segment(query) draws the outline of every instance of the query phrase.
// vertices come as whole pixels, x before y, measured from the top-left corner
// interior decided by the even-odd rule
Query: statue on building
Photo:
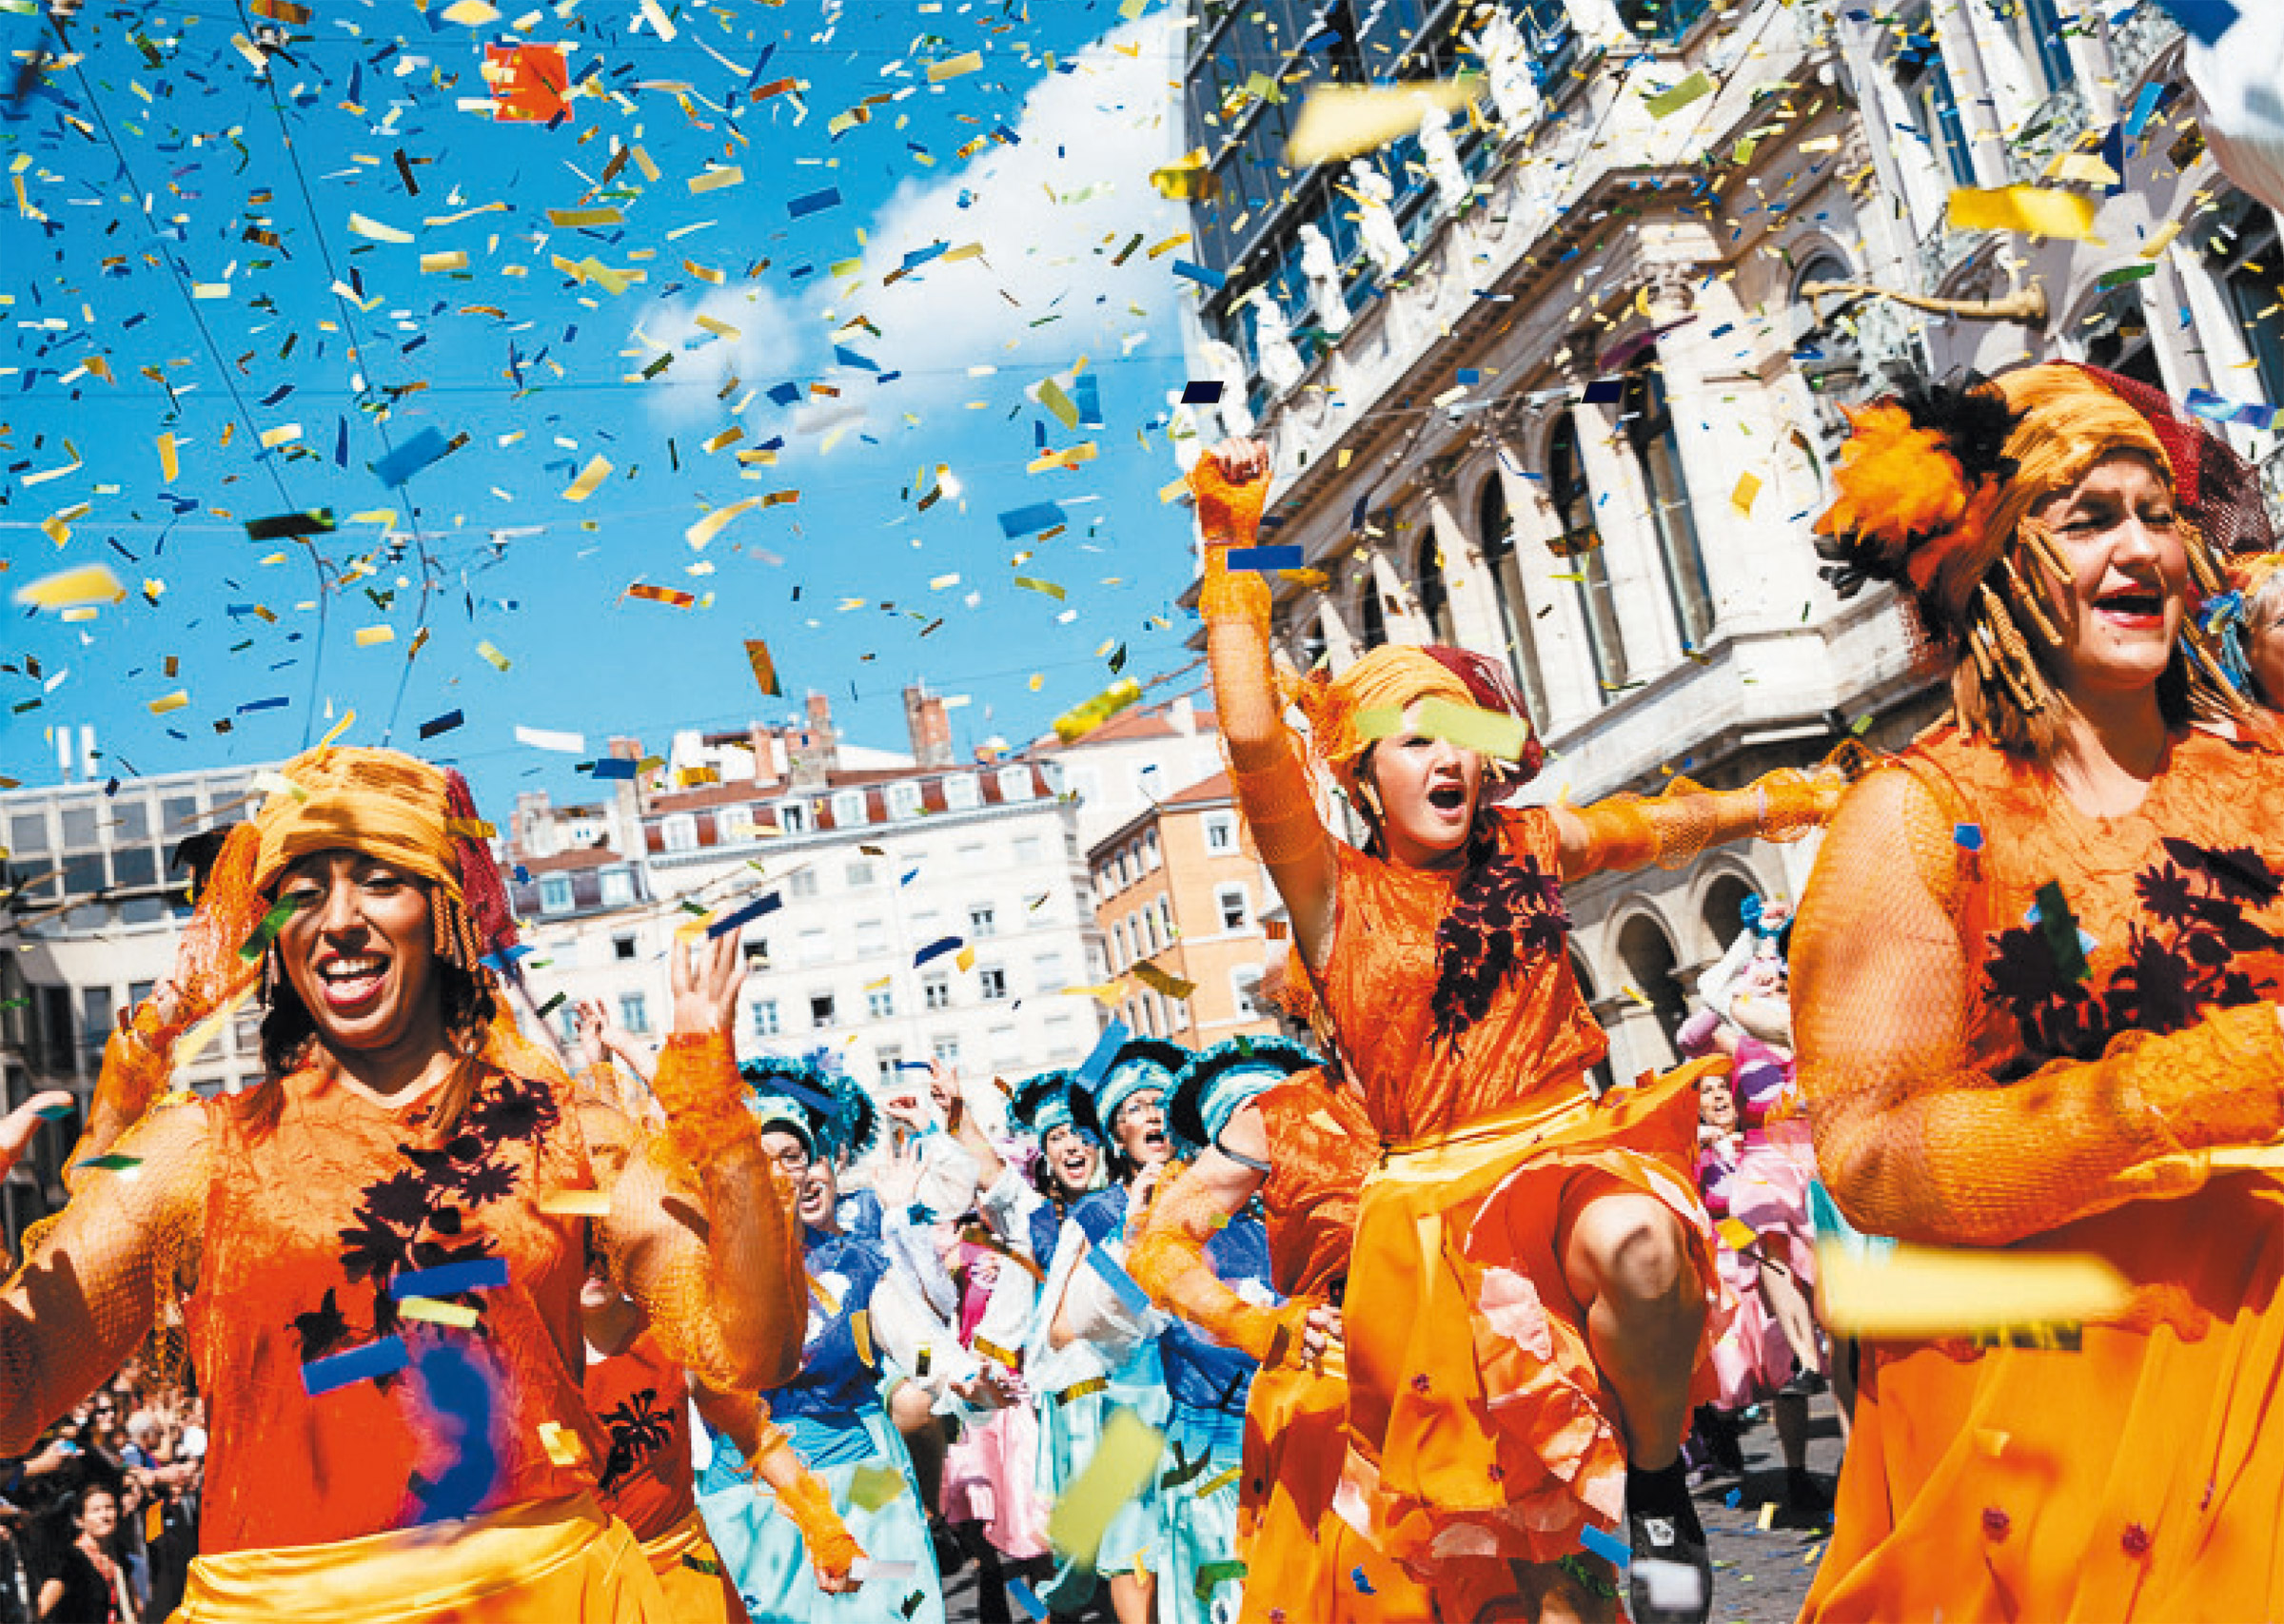
[[[1301,248],[1300,267],[1311,290],[1311,310],[1317,325],[1329,335],[1337,338],[1348,326],[1351,316],[1343,291],[1341,269],[1329,239],[1314,224],[1302,224],[1297,234]]]
[[[1607,50],[1625,50],[1638,43],[1637,37],[1628,28],[1614,0],[1564,0],[1572,28],[1585,44]]]
[[[1521,29],[1503,8],[1493,10],[1489,20],[1465,42],[1484,60],[1490,97],[1502,127],[1510,137],[1521,133],[1537,118],[1541,103],[1537,83],[1531,68],[1528,45]]]
[[[1205,340],[1199,349],[1207,378],[1222,384],[1222,395],[1216,406],[1225,438],[1247,438],[1252,434],[1256,423],[1248,404],[1250,375],[1241,354],[1231,345],[1220,340]]]
[[[1441,213],[1457,213],[1472,197],[1472,187],[1459,158],[1447,114],[1437,105],[1422,97],[1423,111],[1417,136],[1425,165],[1438,195]]]
[[[1384,281],[1392,280],[1411,256],[1392,214],[1393,186],[1387,176],[1365,158],[1351,160],[1349,170],[1349,186],[1359,202],[1358,223],[1363,248]]]
[[[1254,291],[1254,340],[1259,373],[1274,393],[1281,395],[1298,384],[1306,372],[1306,364],[1292,342],[1290,324],[1280,304],[1266,288]]]

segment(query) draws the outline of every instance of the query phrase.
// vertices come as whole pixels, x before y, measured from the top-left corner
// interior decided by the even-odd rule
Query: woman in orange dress
[[[1821,1176],[1847,1220],[1864,1232],[1955,1248],[2092,1256],[2123,1277],[2123,1303],[2077,1327],[1867,1344],[1833,1536],[1805,1607],[1811,1621],[2270,1619],[2284,1612],[2284,1420],[2277,1378],[2284,1365],[2284,1198],[2274,1144],[2284,1131],[2284,761],[2235,738],[2236,709],[2193,612],[2222,588],[2218,546],[2266,538],[2256,487],[2232,454],[2151,389],[2091,368],[2047,363],[1964,391],[1922,387],[1855,413],[1821,544],[1843,593],[1867,577],[1897,582],[1933,647],[1952,656],[1953,718],[1852,791],[1833,823],[1803,902],[1793,948],[1795,1021]]]
[[[463,783],[402,753],[341,748],[297,757],[255,817],[226,844],[170,984],[114,1040],[89,1129],[121,1132],[0,1296],[0,1451],[14,1452],[119,1364],[178,1293],[211,1428],[198,1557],[178,1617],[191,1624],[377,1624],[470,1616],[664,1621],[657,1581],[634,1538],[597,1506],[595,1466],[608,1452],[583,1403],[580,1291],[590,1237],[677,1361],[726,1386],[767,1386],[794,1368],[803,1301],[797,1225],[744,1106],[727,1035],[742,973],[734,933],[673,960],[674,1028],[657,1081],[670,1125],[661,1141],[641,1136],[618,1111],[579,1100],[561,1071],[497,1024],[486,955],[512,943],[504,899]],[[266,1080],[241,1094],[153,1101],[183,1027],[227,1005],[242,964],[262,968]]]
[[[1299,684],[1313,750],[1372,830],[1367,851],[1346,848],[1328,832],[1271,666],[1267,582],[1226,567],[1229,547],[1250,542],[1267,492],[1267,450],[1257,442],[1228,442],[1191,472],[1208,553],[1201,608],[1231,773],[1253,838],[1290,912],[1293,939],[1338,1052],[1384,1150],[1361,1199],[1349,1286],[1372,1311],[1347,1323],[1350,1432],[1371,1472],[1376,1539],[1430,1589],[1441,1617],[1610,1615],[1616,1591],[1593,1548],[1633,1547],[1636,1612],[1703,1619],[1711,1575],[1678,1454],[1721,1283],[1692,1175],[1697,1114],[1693,1075],[1596,1100],[1585,1080],[1607,1047],[1569,969],[1561,883],[1606,870],[1685,862],[1715,841],[1796,835],[1824,815],[1829,792],[1797,773],[1721,794],[1683,786],[1653,801],[1629,796],[1585,809],[1494,805],[1493,773],[1529,774],[1540,755],[1504,674],[1464,651],[1382,647],[1332,680]],[[1697,1573],[1649,1595],[1647,1579],[1678,1563]],[[1471,745],[1503,734],[1503,769]]]

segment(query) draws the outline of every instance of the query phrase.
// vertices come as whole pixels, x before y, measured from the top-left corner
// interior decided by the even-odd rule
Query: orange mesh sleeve
[[[1205,1253],[1208,1243],[1241,1207],[1250,1191],[1233,1181],[1215,1180],[1207,1164],[1193,1164],[1153,1198],[1125,1266],[1134,1280],[1161,1307],[1209,1333],[1221,1343],[1241,1350],[1265,1366],[1297,1360],[1309,1302],[1297,1299],[1277,1310],[1248,1302],[1215,1274]],[[1257,1187],[1259,1177],[1238,1166]]]
[[[111,1154],[133,1159],[132,1168],[92,1174],[55,1221],[30,1245],[27,1260],[0,1291],[0,1455],[27,1453],[43,1428],[113,1374],[153,1324],[159,1306],[194,1269],[204,1223],[207,1170],[205,1109],[195,1105],[156,1110],[116,1141]]]
[[[1787,842],[1828,821],[1847,785],[1843,776],[1831,771],[1805,773],[1787,769],[1771,772],[1738,791],[1709,791],[1679,775],[1656,797],[1623,794],[1566,811],[1579,826],[1565,838],[1565,878],[1577,879],[1602,871],[1627,871],[1654,865],[1669,870],[1686,866],[1710,847],[1750,838]]]
[[[832,1502],[829,1492],[794,1449],[789,1433],[772,1419],[766,1402],[757,1395],[728,1393],[701,1382],[693,1394],[708,1425],[726,1436],[745,1458],[749,1472],[775,1492],[778,1507],[800,1533],[809,1560],[820,1582],[836,1583],[848,1577],[856,1562],[866,1555],[851,1535]]]
[[[594,1103],[582,1106],[581,1123],[599,1177],[611,1195],[601,1235],[614,1283],[640,1305],[673,1360],[711,1385],[734,1391],[779,1386],[797,1371],[805,1316],[805,1274],[792,1188],[762,1150],[749,1112],[731,1101],[742,1123],[723,1122],[701,1163],[680,1154],[694,1119],[712,1120],[716,1094],[737,1079],[725,1035],[671,1039],[659,1074],[660,1093],[669,1101],[670,1125],[664,1135],[646,1134],[621,1113]],[[699,1068],[713,1074],[709,1083],[688,1075]]]
[[[2121,1035],[2097,1061],[2058,1061],[2008,1085],[1975,1065],[1966,1027],[1974,969],[1963,947],[1961,918],[1975,910],[1974,890],[1961,882],[1950,818],[1927,787],[1902,770],[1872,774],[1846,800],[1823,846],[1798,920],[1792,950],[1793,1013],[1821,1170],[1844,1214],[1864,1231],[1928,1242],[2004,1244],[2137,1199],[2184,1194],[2206,1179],[2206,1148],[2270,1142],[2284,1131],[2284,1047],[2274,1008],[2265,1004],[2221,1011],[2179,1033]]]

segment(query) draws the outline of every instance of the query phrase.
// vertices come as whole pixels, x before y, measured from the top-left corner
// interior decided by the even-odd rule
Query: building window
[[[720,807],[716,812],[717,844],[743,843],[753,838],[754,813],[752,807],[740,805]]]
[[[896,781],[889,784],[886,790],[886,803],[889,817],[893,820],[903,820],[918,817],[922,810],[922,792],[920,784],[910,781]]]
[[[1236,1017],[1242,1020],[1257,1019],[1260,1011],[1256,1001],[1262,973],[1257,967],[1242,967],[1231,969],[1231,983]]]
[[[981,969],[978,974],[979,991],[983,1001],[1004,1001],[1008,996],[1007,971],[1002,968],[994,967]]]
[[[743,940],[745,961],[749,972],[766,970],[770,968],[771,961],[767,938],[747,936]]]
[[[1038,954],[1034,961],[1034,983],[1041,992],[1053,992],[1063,986],[1065,974],[1062,958],[1058,951]]]
[[[1496,470],[1485,479],[1478,504],[1478,539],[1498,609],[1505,652],[1534,722],[1543,723],[1548,713],[1535,644],[1535,628],[1517,550],[1502,474]]]
[[[1203,821],[1205,845],[1209,854],[1233,854],[1238,850],[1236,815],[1231,812],[1217,812],[1207,814]]]
[[[971,905],[969,911],[969,933],[972,938],[988,938],[996,934],[995,907],[990,904]]]
[[[932,972],[923,977],[922,985],[924,1008],[929,1010],[943,1010],[951,1006],[951,988],[949,977],[942,972]]]
[[[813,898],[818,894],[819,887],[817,871],[813,868],[806,868],[796,871],[788,876],[786,884],[787,894],[794,899]]]
[[[902,1066],[902,1051],[899,1045],[883,1045],[876,1051],[876,1066],[877,1080],[884,1086],[892,1086],[897,1081]]]
[[[817,964],[829,961],[833,956],[828,932],[819,927],[801,930],[797,938],[797,962],[804,964]]]
[[[778,1003],[774,999],[756,1000],[750,1007],[753,1030],[758,1037],[771,1037],[779,1035],[781,1029]]]
[[[612,938],[613,960],[623,962],[634,960],[637,956],[638,947],[636,935],[630,933],[620,933]]]
[[[963,773],[942,779],[942,787],[947,809],[951,811],[974,811],[983,803],[980,787],[974,775]]]
[[[1416,578],[1418,601],[1433,641],[1447,646],[1457,643],[1448,591],[1445,580],[1444,564],[1440,543],[1432,531],[1422,541],[1417,558]]]
[[[809,1001],[812,1029],[825,1029],[834,1026],[836,1018],[836,997],[829,993],[812,994]]]
[[[778,803],[777,810],[778,827],[781,833],[788,835],[806,834],[810,830],[810,809],[805,801],[788,799]]]
[[[1246,929],[1250,922],[1248,890],[1243,884],[1231,883],[1216,887],[1216,908],[1222,929],[1230,931]]]
[[[1972,148],[1939,47],[1931,32],[1911,31],[1893,58],[1893,71],[1917,122],[1920,135],[1942,154],[1955,186],[1971,186],[1977,185]],[[1918,29],[1926,29],[1926,18],[1922,12]]]
[[[2219,205],[2199,223],[2196,241],[2207,269],[2222,284],[2253,361],[2259,387],[2228,390],[2273,402],[2284,398],[2284,323],[2277,320],[2279,301],[2284,301],[2284,263],[2280,263],[2277,229],[2273,215],[2244,193],[2226,191]]]
[[[1384,646],[1388,640],[1385,612],[1376,573],[1368,562],[1363,573],[1363,581],[1359,595],[1358,618],[1361,639],[1366,652]]]
[[[601,900],[605,907],[627,906],[633,904],[635,893],[633,874],[627,868],[614,867],[602,870],[601,875]]]
[[[620,1026],[628,1032],[638,1034],[646,1033],[649,1029],[645,994],[638,993],[621,994],[619,1001]]]
[[[1176,1032],[1186,1032],[1191,1027],[1191,1013],[1187,1000],[1168,1000],[1172,1017],[1172,1029]]]
[[[1026,766],[1010,766],[999,770],[995,775],[1000,797],[1003,802],[1022,801],[1034,798],[1034,782],[1031,769]]]
[[[1034,835],[1018,836],[1013,843],[1012,851],[1014,863],[1019,867],[1034,866],[1044,861],[1044,850],[1041,838]]]
[[[1162,895],[1156,900],[1155,914],[1163,940],[1171,945],[1179,939],[1172,919],[1170,899]]]
[[[856,950],[859,956],[876,956],[887,951],[887,929],[884,922],[876,919],[858,921],[856,927]]]
[[[874,863],[868,859],[848,862],[844,871],[844,879],[847,886],[854,890],[870,888],[875,882],[876,872]]]
[[[550,874],[542,877],[541,883],[541,907],[543,913],[552,914],[569,912],[574,907],[573,881],[567,874]]]
[[[1593,493],[1586,474],[1575,415],[1564,414],[1549,435],[1547,491],[1562,531],[1553,551],[1569,561],[1598,681],[1605,693],[1625,685],[1629,667],[1600,537],[1595,521]]]
[[[892,1019],[895,1014],[894,992],[893,988],[874,988],[867,992],[867,1006],[870,1018],[877,1020]]]
[[[1715,622],[1712,595],[1690,501],[1676,426],[1666,395],[1662,368],[1653,352],[1628,370],[1620,417],[1635,454],[1647,493],[1666,585],[1676,608],[1684,644],[1699,649],[1710,636]]]
[[[959,1060],[960,1047],[958,1038],[955,1035],[943,1035],[933,1039],[932,1049],[934,1058],[940,1064],[948,1067],[956,1067]]]
[[[1155,828],[1145,830],[1142,840],[1142,848],[1145,864],[1150,871],[1156,871],[1162,864],[1159,837]]]
[[[2085,362],[2162,390],[2166,387],[2156,350],[2150,337],[2139,284],[2129,282],[2100,294],[2084,319],[2073,328]]]
[[[686,813],[674,813],[664,818],[660,826],[662,846],[665,851],[675,853],[687,852],[698,849],[697,826],[694,817]]]
[[[867,797],[863,791],[850,790],[836,792],[832,797],[831,806],[835,828],[844,830],[863,826],[869,822]]]

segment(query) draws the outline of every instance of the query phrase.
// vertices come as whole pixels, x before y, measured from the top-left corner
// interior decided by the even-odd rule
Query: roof
[[[1196,702],[1208,692],[1202,688],[1146,705],[1132,707],[1073,740],[1066,741],[1050,732],[1034,744],[1032,750],[1048,753],[1090,745],[1210,734],[1216,730],[1216,714],[1207,705]],[[1193,725],[1187,730],[1176,727],[1170,718],[1171,708],[1181,698],[1191,699]]]
[[[585,870],[627,864],[631,859],[608,847],[599,846],[573,850],[543,856],[518,855],[513,859],[532,874]]]
[[[1224,770],[1202,781],[1167,798],[1160,805],[1168,809],[1213,804],[1234,800],[1233,783],[1228,771]]]

